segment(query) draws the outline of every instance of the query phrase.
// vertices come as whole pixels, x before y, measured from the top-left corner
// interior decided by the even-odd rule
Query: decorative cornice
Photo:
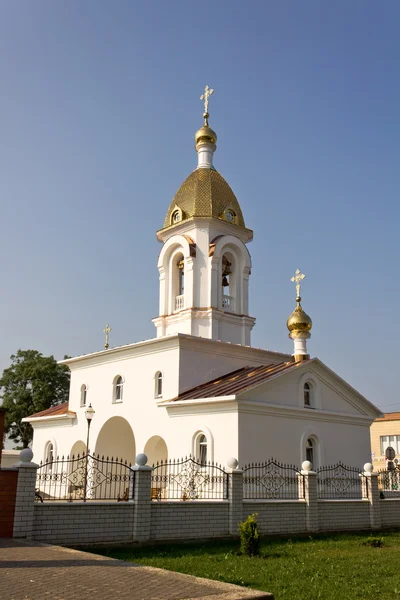
[[[222,413],[235,411],[239,414],[253,414],[275,416],[304,420],[308,422],[313,421],[349,424],[354,425],[355,419],[359,425],[369,427],[373,418],[361,415],[342,413],[336,413],[331,411],[317,410],[313,410],[311,415],[309,409],[290,406],[263,403],[258,401],[242,399],[239,394],[236,396],[229,396],[221,397],[158,403],[159,408],[166,408],[170,416],[188,416],[192,414],[203,413]]]

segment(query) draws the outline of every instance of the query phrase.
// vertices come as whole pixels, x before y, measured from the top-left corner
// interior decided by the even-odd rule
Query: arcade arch
[[[136,454],[136,447],[134,434],[128,421],[121,416],[116,416],[107,420],[102,427],[97,437],[95,448],[95,455],[106,456],[134,463]]]

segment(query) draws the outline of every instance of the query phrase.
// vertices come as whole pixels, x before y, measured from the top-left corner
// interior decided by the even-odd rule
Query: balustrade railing
[[[177,460],[162,461],[153,466],[153,470],[151,480],[151,494],[152,500],[179,500],[183,501],[198,500],[223,500],[228,499],[228,493],[229,475],[221,466],[210,462],[204,464],[190,457],[185,459]]]
[[[132,500],[134,496],[134,485],[135,473],[127,462],[117,459],[86,454],[53,460],[40,465],[37,471],[36,488],[36,500],[41,502],[54,501],[85,501],[106,500],[125,501]]]
[[[175,311],[179,311],[184,309],[185,307],[185,301],[184,295],[180,295],[175,297]]]
[[[227,295],[224,294],[222,298],[222,305],[223,309],[229,311],[233,311],[234,309],[234,300],[233,296]]]
[[[346,466],[340,462],[337,464],[320,468],[317,472],[317,488],[318,498],[323,499],[360,499],[364,497],[368,497],[368,487],[366,484],[366,478],[357,468]]]
[[[272,459],[265,463],[253,463],[244,467],[243,472],[243,499],[263,499],[267,500],[278,499],[293,499],[295,500],[304,498],[304,477],[295,466],[283,464]]]

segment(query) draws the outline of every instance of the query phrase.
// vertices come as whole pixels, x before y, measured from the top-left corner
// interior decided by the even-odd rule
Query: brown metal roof
[[[68,410],[69,405],[68,401],[64,403],[60,404],[34,414],[26,418],[32,418],[52,416],[60,416],[66,414],[73,416],[77,414],[76,413]]]
[[[195,387],[184,392],[171,401],[175,401],[197,399],[235,395],[264,382],[270,378],[294,367],[305,363],[285,362],[284,363],[263,365],[257,367],[251,366],[243,367],[223,376]]]
[[[374,421],[389,421],[400,420],[400,412],[393,412],[389,413],[384,413],[383,417],[379,417]]]

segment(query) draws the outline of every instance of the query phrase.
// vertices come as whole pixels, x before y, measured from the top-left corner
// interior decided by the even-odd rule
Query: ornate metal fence
[[[206,463],[199,462],[190,457],[180,460],[162,461],[153,466],[151,482],[151,494],[152,500],[180,500],[184,501],[193,500],[223,500],[228,499],[229,481],[229,476],[221,466],[210,462]]]
[[[337,465],[322,467],[317,472],[317,488],[318,498],[323,499],[360,499],[364,497],[368,497],[368,487],[366,484],[366,477],[356,468],[347,466],[339,462]]]
[[[283,464],[272,459],[265,463],[252,463],[243,468],[243,499],[293,499],[295,500],[304,498],[304,477],[295,466]]]
[[[63,458],[41,464],[37,472],[35,501],[87,501],[106,500],[127,501],[133,499],[135,473],[129,464],[117,458],[102,457],[88,454]]]
[[[380,492],[381,497],[386,498],[396,497],[400,497],[400,470],[397,466],[394,470],[384,470],[378,471],[378,488]]]

